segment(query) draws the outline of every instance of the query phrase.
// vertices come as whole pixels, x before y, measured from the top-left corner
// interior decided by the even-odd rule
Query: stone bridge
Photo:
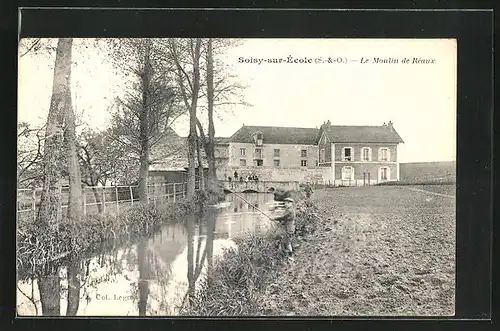
[[[225,191],[229,192],[240,193],[269,193],[273,192],[278,189],[285,190],[299,190],[299,181],[250,181],[246,182],[234,181],[222,181],[223,186]]]

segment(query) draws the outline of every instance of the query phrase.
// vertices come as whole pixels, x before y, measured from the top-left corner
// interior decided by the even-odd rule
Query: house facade
[[[245,178],[254,173],[261,181],[319,181],[322,177],[318,161],[318,146],[314,143],[319,130],[312,128],[298,128],[263,126],[243,126],[226,140],[227,145],[227,166],[216,170],[220,180],[234,179],[234,172],[238,172],[238,176]]]
[[[362,185],[373,184],[388,181],[396,181],[400,179],[398,157],[398,147],[403,141],[390,122],[381,126],[334,126],[328,121],[321,126],[318,138],[319,162],[321,167],[329,168],[331,172],[324,180],[335,185]]]
[[[381,182],[399,180],[398,146],[403,141],[390,122],[381,126],[336,126],[327,121],[319,128],[299,128],[264,126],[243,126],[229,138],[216,138],[215,145],[216,171],[219,180],[234,180],[234,173],[238,172],[238,177],[246,178],[254,173],[261,181],[291,181],[325,183],[348,186],[376,184]],[[150,167],[150,175],[157,180],[167,179],[169,173],[184,174],[187,168],[187,138],[176,137],[171,141],[176,141],[175,147],[169,146],[160,147],[159,155],[169,154]],[[202,150],[204,169],[208,167],[203,149]],[[169,153],[163,151],[168,147],[174,151]]]

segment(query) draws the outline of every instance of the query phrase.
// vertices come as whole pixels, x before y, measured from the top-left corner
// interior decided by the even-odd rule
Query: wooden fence
[[[121,208],[132,206],[139,201],[138,185],[133,186],[86,186],[82,187],[83,192],[83,211],[85,215],[108,212],[119,213]],[[149,202],[156,204],[158,202],[174,202],[179,199],[185,197],[187,190],[187,183],[175,183],[157,182],[148,185],[148,196]],[[18,216],[28,217],[29,214],[35,220],[40,203],[42,188],[37,188],[33,189],[17,189],[17,212]],[[61,213],[68,207],[69,193],[69,187],[61,187],[62,202],[59,209]],[[199,186],[199,180],[196,183],[196,191]]]

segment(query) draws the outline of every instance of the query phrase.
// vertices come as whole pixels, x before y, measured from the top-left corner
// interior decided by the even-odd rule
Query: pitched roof
[[[188,137],[170,136],[168,138],[163,140],[151,150],[151,159],[152,161],[149,167],[149,171],[179,171],[180,169],[184,169],[188,167]],[[202,163],[205,168],[207,168],[208,164],[204,148],[200,144],[200,150],[202,157]],[[222,143],[228,138],[218,137],[214,137],[216,144]],[[197,163],[197,157],[195,162]]]
[[[332,143],[346,143],[402,143],[404,142],[394,128],[390,128],[387,126],[337,126],[331,125],[324,129],[325,133]]]
[[[282,127],[266,126],[242,126],[242,127],[229,138],[228,137],[228,142],[248,143],[254,143],[252,134],[259,131],[263,133],[263,144],[292,144],[313,145],[316,137],[320,129],[312,128]]]

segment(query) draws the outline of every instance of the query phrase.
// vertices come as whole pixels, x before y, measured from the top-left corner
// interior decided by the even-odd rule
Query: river
[[[263,214],[239,197],[240,196],[267,214],[273,198],[272,194],[247,193],[238,195],[230,194],[225,197],[229,204],[222,208],[210,208],[202,215],[188,215],[184,223],[166,224],[155,234],[140,239],[133,244],[128,244],[106,252],[102,252],[83,261],[84,269],[77,316],[137,316],[141,315],[152,316],[178,315],[179,309],[185,297],[190,282],[196,288],[204,277],[208,259],[213,261],[222,253],[224,248],[236,247],[232,239],[247,232],[256,232],[271,226],[271,221]],[[41,307],[36,279],[32,286],[31,282],[18,282],[17,297],[17,313],[21,316],[30,316],[41,315]],[[65,315],[67,288],[66,270],[61,268],[60,275],[63,292],[61,296],[61,315]],[[34,296],[35,304],[25,297]]]

